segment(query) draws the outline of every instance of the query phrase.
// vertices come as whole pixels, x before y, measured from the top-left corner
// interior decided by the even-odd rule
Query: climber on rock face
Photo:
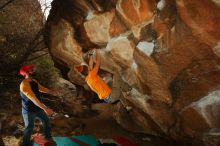
[[[51,129],[49,119],[47,115],[51,116],[51,115],[55,114],[53,110],[49,108],[40,101],[41,97],[41,93],[45,93],[50,94],[56,97],[59,93],[59,91],[55,90],[50,90],[46,88],[39,84],[37,80],[36,80],[31,77],[34,73],[36,68],[32,65],[33,66],[28,66],[26,65],[21,68],[19,72],[25,79],[21,82],[20,87],[20,93],[22,100],[22,115],[24,120],[25,126],[24,134],[23,139],[23,146],[27,146],[31,145],[31,141],[30,140],[31,136],[34,126],[34,122],[35,118],[37,118],[41,120],[43,124],[45,138],[51,140]]]
[[[91,89],[92,90],[96,93],[97,93],[99,98],[104,101],[110,103],[114,103],[120,100],[121,92],[122,91],[126,91],[124,92],[131,90],[128,84],[121,80],[119,73],[114,73],[113,77],[113,81],[112,90],[107,84],[98,74],[101,59],[100,58],[100,53],[98,49],[93,49],[88,52],[88,65],[84,62],[74,67],[77,72],[79,72],[85,76],[86,76],[85,80]],[[94,67],[93,55],[96,54],[96,63]]]

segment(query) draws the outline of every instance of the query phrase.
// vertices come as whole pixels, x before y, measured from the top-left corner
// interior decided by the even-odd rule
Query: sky
[[[47,16],[48,17],[51,6],[51,2],[54,0],[37,0],[40,2],[42,11],[44,14],[47,20]]]

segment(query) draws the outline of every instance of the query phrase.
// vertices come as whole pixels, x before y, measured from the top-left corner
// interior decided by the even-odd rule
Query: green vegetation
[[[54,64],[50,56],[49,55],[45,55],[47,56],[41,57],[40,58],[36,60],[31,62],[31,64],[35,64],[37,67],[36,73],[36,77],[35,78],[42,84],[49,87],[53,87],[57,85],[56,84],[57,80],[60,75],[59,71],[54,66]]]

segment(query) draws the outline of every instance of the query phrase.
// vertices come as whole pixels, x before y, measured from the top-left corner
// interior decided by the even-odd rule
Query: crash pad
[[[53,137],[53,139],[56,143],[57,146],[79,146],[79,144],[78,144],[73,140],[72,141],[70,137],[56,136],[57,137]],[[73,139],[77,140],[79,140],[79,141],[84,143],[90,146],[97,146],[99,143],[97,139],[95,137],[91,136],[73,136]],[[39,146],[38,144],[34,143],[34,146]]]

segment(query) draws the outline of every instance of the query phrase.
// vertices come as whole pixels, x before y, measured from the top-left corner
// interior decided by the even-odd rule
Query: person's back
[[[93,91],[97,93],[100,99],[103,99],[109,96],[111,92],[111,89],[100,76],[96,73],[95,69],[94,69],[90,71],[89,70],[88,76],[87,74],[86,81],[87,83]]]
[[[29,78],[27,79],[25,79],[21,82],[20,87],[20,95],[22,99],[22,112],[25,113],[32,112],[36,112],[40,110],[42,110],[32,102],[26,95],[28,94],[31,95],[29,94],[34,94],[36,97],[37,98],[40,100],[40,94],[38,85],[37,81],[33,80]]]

